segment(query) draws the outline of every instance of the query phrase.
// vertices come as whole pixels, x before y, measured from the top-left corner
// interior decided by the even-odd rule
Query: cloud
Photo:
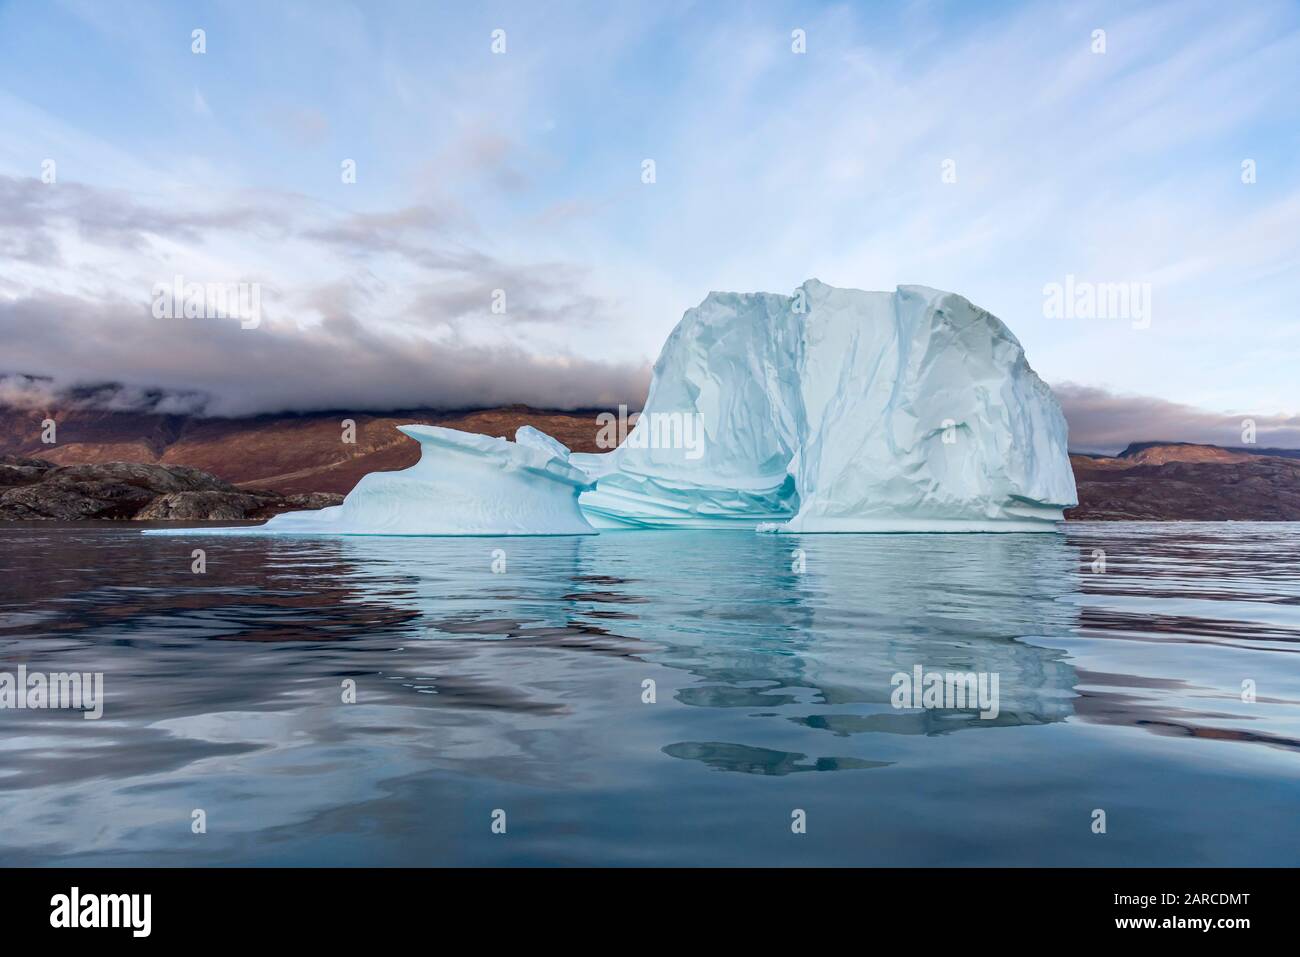
[[[1216,412],[1148,396],[1117,394],[1101,388],[1065,383],[1053,387],[1068,420],[1070,450],[1115,453],[1132,442],[1161,440],[1212,444],[1232,447],[1243,446],[1243,430],[1246,420],[1254,421],[1258,447],[1300,448],[1300,415],[1239,412]]]
[[[88,384],[59,384],[50,376],[34,376],[17,373],[0,373],[0,406],[22,409],[53,410],[74,408],[113,411],[150,413],[165,415],[204,415],[210,399],[201,393],[138,387],[116,382],[104,382]]]
[[[0,249],[23,244],[47,251],[33,260],[51,265],[61,262],[60,248],[76,238],[121,252],[141,253],[153,239],[200,244],[213,230],[236,231],[259,230],[283,234],[284,222],[281,214],[250,201],[229,203],[213,208],[146,202],[124,191],[97,188],[74,182],[57,181],[49,185],[33,177],[0,176]]]
[[[356,317],[354,309],[374,298],[376,291],[344,280],[310,291],[325,319],[311,326],[272,320],[255,329],[242,329],[234,319],[155,319],[144,304],[128,301],[94,302],[68,295],[42,295],[0,304],[0,352],[10,369],[0,371],[0,404],[28,408],[80,407],[177,414],[237,416],[290,411],[492,407],[517,403],[555,409],[640,407],[649,385],[650,364],[600,361],[569,355],[539,356],[511,346],[474,344],[453,333],[440,340],[376,329]],[[1300,415],[1213,411],[1148,396],[1115,393],[1101,388],[1062,382],[1053,388],[1069,421],[1071,450],[1115,453],[1132,442],[1164,440],[1241,446],[1245,420],[1254,421],[1258,447],[1300,448]],[[456,314],[462,290],[429,290],[415,301],[441,314]],[[40,368],[52,353],[60,356],[56,375],[35,375],[21,371]]]
[[[68,183],[48,186],[35,179],[0,176],[0,250],[33,262],[33,271],[5,288],[9,298],[0,300],[0,371],[49,376],[60,387],[107,382],[205,395],[204,412],[230,415],[329,408],[461,407],[521,403],[557,409],[640,402],[646,387],[648,362],[580,358],[558,333],[595,332],[598,322],[619,318],[618,301],[591,289],[589,270],[565,261],[510,261],[477,245],[478,230],[454,205],[416,204],[385,210],[347,212],[292,193],[234,197],[215,209]],[[264,316],[258,329],[242,330],[234,320],[156,320],[149,309],[155,285],[170,287],[178,276],[186,283],[257,283]]]
[[[416,263],[434,268],[464,268],[475,264],[475,257],[467,253],[438,254],[426,245],[429,237],[447,238],[466,225],[461,216],[452,210],[424,205],[411,205],[399,209],[374,212],[360,212],[333,218],[324,225],[304,229],[302,235],[307,239],[332,245],[355,255],[398,254]]]
[[[426,172],[438,177],[469,175],[486,177],[499,188],[510,191],[527,189],[531,184],[529,177],[517,167],[520,149],[517,141],[474,122],[463,129],[450,145],[436,156]]]
[[[154,202],[122,192],[0,175],[0,253],[35,265],[38,279],[0,303],[0,374],[0,402],[31,407],[74,404],[109,409],[234,416],[286,411],[488,407],[516,403],[552,408],[639,406],[649,384],[649,362],[592,359],[554,345],[541,351],[524,345],[524,330],[587,329],[590,335],[619,328],[621,306],[591,289],[588,269],[563,261],[510,263],[475,244],[479,230],[456,205],[421,203],[385,210],[344,212],[294,194],[269,194],[227,203],[216,209]],[[1260,446],[1300,447],[1300,415],[1208,411],[1195,406],[1067,382],[1055,388],[1071,427],[1072,449],[1115,452],[1134,441],[1161,440],[1241,445],[1243,420],[1254,419]],[[241,329],[234,319],[155,319],[148,306],[152,284],[187,266],[187,281],[229,281],[235,274],[259,278],[257,240],[269,251],[292,246],[297,259],[323,268],[271,273],[262,299],[266,317],[257,329]],[[141,279],[52,293],[48,279],[64,268],[64,247],[125,257]],[[246,254],[229,262],[211,252],[228,240]],[[491,311],[496,290],[504,290],[504,314]]]
[[[231,416],[287,411],[489,407],[517,403],[563,409],[640,405],[649,383],[649,364],[621,364],[560,355],[540,356],[507,346],[484,346],[451,339],[440,343],[414,336],[378,332],[341,309],[337,315],[306,329],[291,323],[265,323],[257,329],[242,329],[234,319],[155,319],[142,304],[123,301],[95,303],[69,296],[42,296],[0,304],[0,354],[15,371],[37,369],[50,355],[59,354],[59,373],[51,377],[11,376],[0,378],[0,400],[27,405],[55,402],[71,394],[80,402],[106,408],[141,408],[166,402],[167,410]],[[106,388],[96,383],[128,383]]]
[[[296,108],[289,105],[271,113],[268,118],[270,125],[287,135],[292,141],[301,146],[312,147],[320,146],[328,140],[331,131],[328,117],[317,108]]]

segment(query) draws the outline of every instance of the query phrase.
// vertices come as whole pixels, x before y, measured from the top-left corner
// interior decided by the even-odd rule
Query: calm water
[[[617,533],[579,539],[308,539],[144,537],[128,525],[10,525],[0,528],[0,670],[104,672],[105,716],[90,722],[74,711],[0,711],[0,864],[378,864],[1294,865],[1300,861],[1300,524],[1071,524],[1066,535],[776,537],[734,532]],[[971,710],[896,710],[890,676],[916,667],[998,674],[1000,714],[988,721]],[[207,574],[190,572],[194,547],[207,549]],[[207,834],[191,833],[192,810],[206,811]],[[506,811],[506,834],[491,833],[493,810]],[[806,812],[806,834],[791,833],[793,810]],[[1106,834],[1092,833],[1094,808],[1106,811]],[[357,703],[342,703],[344,679],[355,680]],[[492,573],[493,550],[504,549],[505,573]],[[1094,549],[1106,551],[1106,573],[1093,572]],[[1255,701],[1243,701],[1243,681],[1255,682]],[[655,703],[643,703],[645,681],[654,681]]]

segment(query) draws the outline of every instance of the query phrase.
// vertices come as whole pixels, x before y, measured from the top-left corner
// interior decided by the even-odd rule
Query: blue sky
[[[1300,5],[1293,3],[594,3],[588,4],[8,2],[0,15],[0,373],[50,374],[59,382],[114,380],[217,396],[213,411],[518,400],[559,406],[639,399],[648,365],[682,312],[714,289],[789,291],[807,278],[872,290],[914,282],[958,292],[999,316],[1018,334],[1035,369],[1060,392],[1150,417],[1149,430],[1188,428],[1196,416],[1259,416],[1262,439],[1299,445],[1300,253]],[[178,273],[197,281],[258,281],[266,287],[264,326],[254,331],[215,325],[161,331],[147,313],[152,284]],[[1150,283],[1151,324],[1045,316],[1043,287],[1070,275],[1094,283]],[[489,311],[495,288],[508,294],[504,316]],[[791,30],[805,30],[807,53],[791,52]],[[193,29],[206,30],[207,53],[191,52]],[[356,160],[357,182],[341,182],[342,160]],[[492,30],[505,30],[506,53],[492,53]],[[40,182],[45,159],[56,161],[56,183]],[[656,182],[642,183],[643,160],[655,160]],[[1255,161],[1257,182],[1242,183],[1244,160]],[[1095,29],[1105,30],[1105,53],[1092,52]]]

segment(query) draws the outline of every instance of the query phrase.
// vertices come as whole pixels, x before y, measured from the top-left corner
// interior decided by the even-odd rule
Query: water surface
[[[142,537],[136,524],[27,524],[0,527],[0,670],[103,672],[105,716],[90,722],[74,711],[0,711],[0,864],[24,864],[1209,865],[1295,865],[1300,835],[1300,526],[1291,524],[1070,523],[1062,535],[765,536],[742,532],[634,532],[583,538],[513,539]],[[893,707],[891,676],[915,668],[998,675],[999,713]],[[206,573],[192,572],[193,548],[206,550]],[[192,833],[193,810],[206,812],[207,833]],[[493,811],[505,811],[506,834],[492,833]],[[806,815],[806,834],[790,829],[795,810]],[[1094,833],[1095,811],[1105,811],[1106,833]],[[342,700],[350,678],[357,702]]]

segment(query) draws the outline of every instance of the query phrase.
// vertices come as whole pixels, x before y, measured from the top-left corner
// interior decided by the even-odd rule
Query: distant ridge
[[[1066,514],[1069,520],[1284,521],[1300,521],[1300,452],[1282,449],[1287,455],[1267,454],[1273,450],[1229,448],[1193,443],[1132,442],[1119,456],[1070,455],[1079,495],[1079,506]]]
[[[1211,448],[1244,455],[1265,456],[1300,459],[1300,449],[1291,449],[1271,447],[1247,446],[1224,447],[1199,443],[1168,441],[1144,441],[1131,443],[1115,457],[1123,459],[1131,458],[1148,449],[1159,447]],[[1071,453],[1089,455],[1091,453]],[[1103,456],[1091,455],[1091,457],[1105,457]]]

